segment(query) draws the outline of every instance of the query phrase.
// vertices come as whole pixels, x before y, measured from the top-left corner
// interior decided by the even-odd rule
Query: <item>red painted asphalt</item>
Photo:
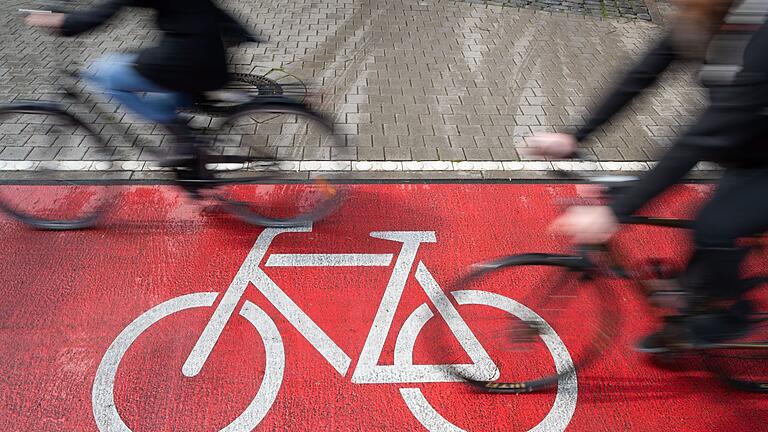
[[[497,308],[505,304],[523,314],[514,299],[548,319],[552,312],[536,310],[535,295],[543,270],[536,269],[520,276],[521,283],[491,283],[472,287],[472,291],[454,316],[453,303],[437,305],[466,265],[503,254],[568,251],[564,241],[543,231],[558,212],[554,200],[575,194],[572,185],[417,184],[351,186],[351,197],[337,213],[308,232],[277,233],[251,227],[188,201],[178,190],[168,186],[121,186],[121,202],[100,228],[76,232],[43,232],[28,230],[7,219],[0,219],[0,287],[4,288],[0,308],[0,431],[132,430],[137,431],[217,431],[231,424],[232,430],[426,430],[530,430],[625,430],[761,430],[768,410],[768,396],[745,394],[727,388],[692,361],[662,369],[630,349],[635,340],[654,327],[649,311],[627,282],[611,281],[623,318],[621,335],[606,355],[559,392],[519,395],[481,395],[459,383],[445,382],[432,364],[479,362],[457,344],[454,334],[473,335],[507,378],[514,375],[511,364],[530,370],[553,369],[553,358],[543,343],[536,352],[510,352],[497,336],[511,316]],[[636,263],[653,253],[682,261],[686,233],[661,229],[629,228],[618,241]],[[235,306],[221,333],[201,338],[216,343],[200,373],[188,378],[181,370],[215,311],[226,309],[225,291]],[[684,215],[705,195],[706,186],[687,186],[666,197],[649,211],[662,216]],[[571,326],[550,322],[570,352],[576,356],[585,330],[573,319]],[[423,327],[403,324],[434,315]],[[581,316],[590,316],[585,299]],[[451,328],[440,316],[455,320]]]

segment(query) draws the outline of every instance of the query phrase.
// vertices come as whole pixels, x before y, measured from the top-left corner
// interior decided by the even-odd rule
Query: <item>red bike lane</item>
[[[545,232],[547,224],[558,214],[557,199],[575,195],[574,185],[524,184],[363,184],[350,186],[350,197],[336,214],[305,230],[281,231],[251,227],[217,212],[206,211],[170,186],[120,186],[120,203],[99,228],[74,232],[31,231],[6,218],[1,219],[0,302],[0,430],[101,431],[396,430],[608,430],[758,430],[768,410],[765,396],[742,393],[726,387],[692,359],[663,368],[630,349],[635,341],[654,326],[649,309],[626,281],[610,280],[622,318],[619,335],[599,360],[560,388],[539,394],[509,395],[480,394],[463,384],[449,381],[443,365],[474,365],[491,358],[507,377],[515,374],[504,365],[549,368],[569,355],[543,345],[533,352],[510,351],[499,335],[516,314],[525,313],[542,270],[532,270],[523,277],[531,284],[487,284],[459,295],[454,282],[469,264],[503,255],[528,252],[568,252],[566,242]],[[617,240],[635,264],[654,254],[679,263],[685,255],[686,233],[657,228],[630,227]],[[670,193],[647,211],[660,216],[687,216],[706,193],[706,186],[688,185]],[[577,350],[583,334],[576,322],[567,328],[554,328],[567,350]],[[752,266],[762,267],[762,256]]]

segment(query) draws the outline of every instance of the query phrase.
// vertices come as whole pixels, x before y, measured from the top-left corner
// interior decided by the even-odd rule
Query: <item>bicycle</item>
[[[528,284],[538,281],[544,285],[542,290],[531,289],[530,298],[520,302],[538,311],[542,318],[512,322],[507,331],[499,335],[500,341],[519,351],[534,352],[540,344],[539,339],[548,336],[553,328],[559,331],[573,358],[572,368],[555,371],[535,364],[535,352],[525,358],[525,364],[508,380],[484,380],[457,370],[456,374],[480,391],[500,393],[523,393],[547,390],[565,377],[574,376],[600,359],[619,333],[621,318],[618,308],[621,298],[606,282],[618,279],[629,280],[661,315],[663,322],[678,322],[688,318],[677,311],[688,294],[670,284],[675,275],[674,266],[656,258],[649,259],[642,268],[629,268],[625,255],[611,245],[596,246],[576,246],[573,253],[527,253],[501,257],[473,265],[456,283],[457,287],[479,289],[487,285],[499,284],[512,285],[518,278]],[[696,346],[672,344],[668,353],[655,355],[657,360],[667,361],[692,355],[703,360],[704,367],[728,384],[745,391],[768,392],[768,373],[764,366],[768,357],[768,312],[752,312],[749,317],[755,327],[748,337],[727,342]],[[620,220],[621,224],[680,229],[692,229],[692,220],[646,216],[632,216]],[[637,178],[616,176],[589,179],[590,183],[601,188],[606,196],[619,192]],[[744,294],[768,283],[767,277],[755,276],[742,279],[740,288]],[[591,205],[595,200],[576,199],[564,205]],[[562,332],[569,328],[577,333],[570,342]],[[760,247],[759,240],[749,245],[756,250]],[[676,312],[667,313],[666,308]]]
[[[275,227],[302,226],[319,220],[333,212],[341,203],[345,195],[344,189],[316,177],[302,183],[277,189],[272,185],[291,181],[295,177],[276,156],[268,155],[252,147],[239,147],[245,136],[256,140],[263,148],[281,146],[340,146],[339,137],[334,134],[332,121],[324,114],[314,111],[306,100],[310,94],[305,84],[284,81],[296,81],[294,76],[272,68],[263,76],[232,73],[230,84],[222,90],[197,96],[187,112],[204,114],[212,118],[210,128],[202,129],[192,159],[170,163],[170,182],[184,189],[194,199],[213,199],[225,211],[251,224]],[[58,84],[64,102],[16,101],[0,108],[0,128],[7,138],[25,144],[30,143],[36,148],[48,149],[63,145],[66,150],[86,149],[91,164],[75,161],[21,162],[11,169],[12,177],[4,179],[0,194],[0,209],[19,221],[38,229],[57,230],[81,229],[95,225],[116,199],[117,193],[110,185],[128,180],[121,171],[119,146],[114,143],[122,137],[107,139],[96,126],[104,130],[103,121],[114,114],[114,108],[107,112],[105,104],[93,103],[83,90],[83,74],[59,67],[60,77]],[[168,153],[158,144],[141,150],[152,159],[168,159]],[[113,175],[111,181],[95,180],[109,174]],[[84,115],[95,121],[83,121]],[[237,145],[235,151],[226,150]]]
[[[188,294],[167,300],[149,309],[125,327],[106,350],[98,367],[92,389],[93,414],[100,431],[129,430],[115,405],[115,379],[126,355],[140,337],[157,329],[161,321],[175,314],[212,307],[218,302],[202,332],[182,367],[184,377],[195,377],[203,369],[228,323],[236,319],[236,308],[242,304],[238,313],[262,338],[266,365],[258,390],[244,412],[220,430],[253,430],[270,410],[281,387],[285,368],[284,343],[276,322],[284,322],[297,330],[341,376],[347,376],[352,361],[349,355],[279,286],[268,272],[268,268],[330,267],[359,268],[386,267],[392,270],[356,365],[349,379],[356,384],[402,384],[400,394],[415,418],[429,431],[458,430],[456,426],[436,411],[419,388],[408,384],[460,381],[452,372],[455,368],[489,379],[498,376],[498,360],[491,357],[456,308],[480,306],[523,319],[531,319],[538,316],[534,311],[503,295],[483,290],[458,290],[447,293],[443,291],[424,263],[416,257],[421,244],[437,242],[435,231],[390,231],[370,232],[370,237],[399,244],[399,253],[343,253],[327,254],[305,253],[267,253],[276,236],[306,234],[312,231],[312,226],[295,228],[268,228],[262,231],[225,292],[201,292]],[[471,363],[423,364],[414,361],[414,350],[419,336],[435,315],[442,317]],[[432,304],[422,303],[409,314],[396,337],[393,363],[381,364],[382,353],[411,272]],[[558,395],[548,413],[533,430],[564,430],[575,412],[577,387],[575,377],[565,376],[558,384]],[[546,338],[548,350],[558,369],[565,371],[573,366],[563,342],[554,333]],[[280,318],[271,317],[265,310],[248,300],[241,302],[249,285],[258,290]]]

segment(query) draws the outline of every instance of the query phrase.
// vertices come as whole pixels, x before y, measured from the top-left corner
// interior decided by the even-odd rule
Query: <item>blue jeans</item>
[[[101,90],[114,97],[129,109],[142,116],[157,123],[169,124],[177,120],[176,109],[189,103],[189,99],[185,94],[164,88],[140,75],[135,68],[136,55],[128,54],[112,54],[101,58],[86,73],[87,80]],[[139,93],[147,93],[141,97]]]

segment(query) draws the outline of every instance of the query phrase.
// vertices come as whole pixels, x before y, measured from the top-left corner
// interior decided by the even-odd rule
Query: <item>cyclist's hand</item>
[[[58,13],[30,13],[25,19],[26,24],[30,26],[47,28],[52,29],[58,29],[62,27],[66,18],[66,14]]]
[[[575,137],[569,134],[555,133],[536,134],[528,140],[533,145],[528,151],[529,154],[536,156],[541,156],[559,158],[564,158],[572,156],[577,151],[577,142]]]
[[[604,198],[603,194],[605,188],[597,184],[579,184],[575,187],[578,195],[582,198],[590,200],[598,200]]]
[[[550,231],[565,235],[570,237],[574,243],[581,244],[599,244],[607,242],[618,230],[619,225],[616,217],[611,209],[606,206],[575,206],[569,208],[565,213],[554,221],[550,227]]]

